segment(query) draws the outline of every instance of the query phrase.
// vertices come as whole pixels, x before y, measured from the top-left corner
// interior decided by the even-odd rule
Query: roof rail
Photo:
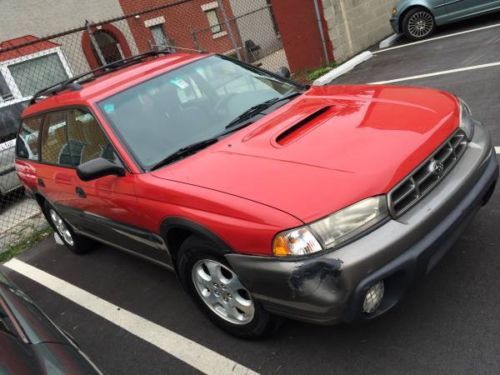
[[[162,55],[170,53],[170,47],[159,50],[152,50],[145,53],[118,60],[108,64],[103,65],[98,68],[89,71],[72,77],[66,80],[45,88],[35,93],[30,101],[30,105],[35,103],[40,99],[57,94],[62,91],[67,90],[77,91],[81,89],[79,81],[88,76],[91,76],[90,79],[94,79],[101,76],[140,62],[148,57]]]

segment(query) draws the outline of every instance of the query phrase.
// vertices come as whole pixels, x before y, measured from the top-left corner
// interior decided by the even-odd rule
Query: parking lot
[[[414,288],[399,306],[375,321],[324,327],[288,321],[276,335],[263,341],[242,341],[227,335],[208,322],[182,290],[174,275],[159,267],[102,245],[86,256],[75,256],[49,238],[8,263],[8,276],[36,301],[38,305],[80,344],[82,348],[105,373],[116,374],[250,373],[281,374],[295,373],[376,374],[498,374],[500,370],[500,256],[500,193],[497,188],[489,205],[482,209],[452,250],[424,281]],[[332,83],[345,84],[388,82],[398,84],[432,87],[453,92],[468,102],[475,117],[489,129],[496,147],[500,145],[500,15],[495,15],[444,29],[433,39],[417,44],[402,42],[386,50],[374,50],[374,57]]]

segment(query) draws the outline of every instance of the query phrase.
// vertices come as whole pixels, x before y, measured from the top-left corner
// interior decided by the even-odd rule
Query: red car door
[[[138,253],[160,261],[168,261],[167,252],[163,242],[158,236],[137,226],[137,217],[140,209],[137,205],[137,200],[135,194],[135,176],[127,171],[124,176],[106,176],[90,181],[83,181],[77,176],[75,168],[72,178],[72,185],[71,197],[68,201],[79,214],[78,226],[81,231],[90,236],[117,247]],[[104,158],[116,164],[124,166],[122,162],[93,115],[86,109],[73,109],[68,112],[68,140],[70,147],[72,162],[74,167],[98,158]]]

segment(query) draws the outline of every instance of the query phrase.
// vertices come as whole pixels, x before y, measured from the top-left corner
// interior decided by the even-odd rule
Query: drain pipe
[[[317,22],[321,40],[324,57],[326,64],[330,63],[327,49],[325,36],[324,33],[321,14],[318,2],[320,0],[313,0],[314,4]]]

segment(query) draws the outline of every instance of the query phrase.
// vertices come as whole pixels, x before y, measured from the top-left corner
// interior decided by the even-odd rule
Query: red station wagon
[[[261,336],[277,328],[281,316],[324,325],[377,317],[395,305],[413,282],[430,271],[449,249],[479,208],[491,197],[498,175],[497,161],[486,129],[472,118],[467,104],[449,93],[421,88],[381,86],[337,86],[307,87],[255,67],[217,55],[147,53],[71,79],[38,93],[24,112],[17,142],[16,172],[66,246],[77,254],[89,251],[97,240],[175,270],[183,286],[212,321],[232,334],[248,338]]]

